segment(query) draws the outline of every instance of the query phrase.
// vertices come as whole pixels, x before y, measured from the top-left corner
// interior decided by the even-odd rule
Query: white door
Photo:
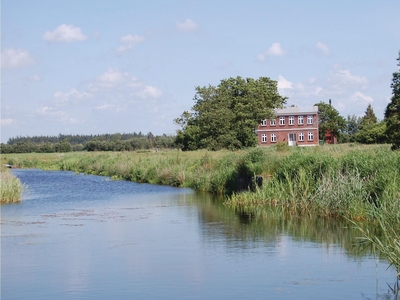
[[[288,145],[291,146],[296,146],[296,134],[290,133],[289,136],[288,141]]]

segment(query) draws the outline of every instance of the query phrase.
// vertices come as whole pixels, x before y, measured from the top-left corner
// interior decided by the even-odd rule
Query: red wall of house
[[[279,143],[288,143],[290,133],[296,134],[296,145],[300,146],[315,145],[319,145],[318,130],[318,115],[313,113],[313,124],[307,124],[307,117],[311,114],[300,114],[300,116],[303,116],[304,124],[300,125],[298,123],[298,115],[289,115],[285,115],[285,125],[279,125],[280,115],[275,120],[277,125],[273,126],[270,125],[270,121],[268,118],[266,126],[259,125],[257,130],[258,140],[258,145],[264,146],[273,145]],[[289,125],[289,116],[294,116],[294,125]],[[309,131],[313,133],[313,140],[311,141],[308,140],[308,135]],[[299,141],[299,134],[301,131],[304,135],[304,141]],[[262,135],[267,133],[267,142],[262,142]],[[276,142],[271,142],[271,134],[276,134]]]

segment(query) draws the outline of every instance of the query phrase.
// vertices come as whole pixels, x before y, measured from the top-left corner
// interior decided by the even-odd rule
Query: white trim
[[[277,128],[269,129],[262,129],[256,131],[258,132],[270,132],[287,131],[297,131],[318,130],[318,128],[302,127],[300,128],[293,128],[281,129]]]

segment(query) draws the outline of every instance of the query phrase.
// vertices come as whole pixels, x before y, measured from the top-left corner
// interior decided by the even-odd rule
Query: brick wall
[[[319,145],[318,132],[318,114],[296,113],[297,114],[278,115],[275,119],[275,125],[271,125],[271,121],[269,118],[257,127],[258,144],[266,146],[281,143],[289,143],[290,135],[292,135],[292,142],[289,144],[301,146],[315,145]],[[308,117],[312,117],[312,124],[309,124]],[[283,120],[284,124],[282,125],[281,117]],[[303,121],[301,124],[301,116]],[[300,124],[299,121],[299,116],[300,118]]]

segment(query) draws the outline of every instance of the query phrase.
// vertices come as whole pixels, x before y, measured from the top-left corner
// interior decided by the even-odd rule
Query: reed
[[[282,147],[255,148],[236,152],[224,151],[211,152],[207,151],[184,152],[178,151],[152,152],[79,152],[60,154],[12,154],[2,155],[2,162],[26,168],[33,168],[67,170],[82,173],[109,176],[114,179],[118,179],[193,188],[198,191],[203,191],[226,196],[225,204],[234,207],[270,207],[283,214],[296,217],[303,215],[318,216],[356,221],[366,220],[376,225],[376,231],[383,232],[383,236],[360,227],[365,240],[375,244],[382,254],[387,256],[392,265],[399,271],[400,243],[400,151],[391,151],[389,145],[369,145],[347,144],[345,145],[328,145],[317,147]],[[261,175],[264,179],[263,186],[250,189],[248,179],[255,175]]]
[[[18,178],[12,175],[9,171],[5,170],[1,170],[0,174],[1,182],[0,180],[1,199],[1,203],[6,203],[19,202],[21,198],[22,190],[23,192],[23,186]]]
[[[236,152],[224,151],[213,152],[205,151],[182,152],[178,151],[152,152],[85,152],[58,154],[10,154],[2,156],[2,162],[22,167],[66,170],[88,174],[108,176],[115,179],[192,188],[196,190],[226,195],[228,205],[269,205],[287,210],[294,214],[315,214],[323,216],[356,220],[371,220],[384,208],[392,214],[392,219],[400,213],[399,197],[400,191],[400,152],[391,151],[389,145],[364,145],[348,144],[316,147],[281,147],[255,148]],[[249,190],[249,180],[254,174],[264,177],[264,182],[261,188]]]

